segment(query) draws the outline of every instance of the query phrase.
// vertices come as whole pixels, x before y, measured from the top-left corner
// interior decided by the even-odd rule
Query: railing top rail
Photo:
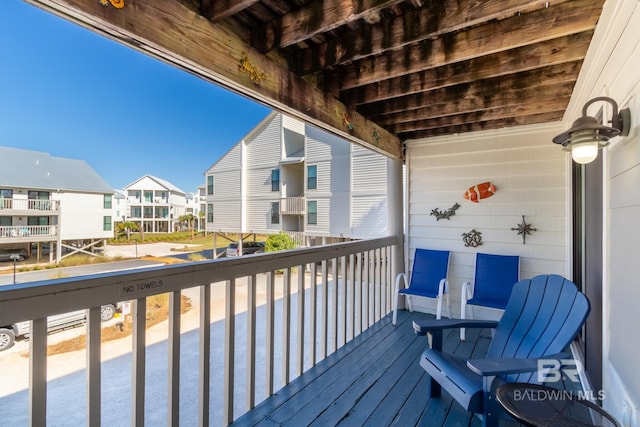
[[[226,258],[182,264],[106,273],[31,282],[0,287],[0,325],[12,324],[19,321],[33,319],[90,307],[98,307],[103,304],[133,299],[251,275],[258,274],[344,256],[397,244],[399,238],[392,236],[382,238],[332,244],[322,246],[248,256],[231,259]]]

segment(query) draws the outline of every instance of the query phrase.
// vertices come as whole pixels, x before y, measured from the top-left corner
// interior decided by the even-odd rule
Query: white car
[[[55,315],[48,317],[47,326],[48,333],[80,325],[86,322],[85,310],[78,310],[72,312]],[[0,326],[0,352],[13,346],[16,338],[27,337],[30,331],[30,321],[23,321],[12,325],[4,326]],[[101,321],[107,321],[113,318],[116,311],[116,304],[107,304],[102,306],[101,313]]]

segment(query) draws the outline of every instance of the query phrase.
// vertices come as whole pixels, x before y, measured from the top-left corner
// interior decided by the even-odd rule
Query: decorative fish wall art
[[[474,203],[478,203],[480,199],[484,199],[490,197],[495,193],[496,189],[495,185],[490,182],[483,182],[485,183],[478,184],[469,188],[463,195],[464,199],[469,200]]]

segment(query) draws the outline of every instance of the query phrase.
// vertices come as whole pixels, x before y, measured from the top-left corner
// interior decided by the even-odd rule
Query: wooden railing
[[[59,201],[55,200],[20,199],[10,199],[4,198],[0,200],[0,211],[8,210],[17,211],[57,211],[59,206]]]
[[[281,198],[280,205],[280,214],[303,215],[306,211],[306,197],[287,197],[285,198]]]
[[[402,249],[395,236],[280,252],[159,267],[37,282],[0,287],[0,326],[31,319],[29,397],[30,425],[46,425],[47,379],[47,316],[82,309],[87,309],[86,425],[100,425],[102,407],[108,408],[111,403],[101,399],[101,379],[100,306],[115,301],[132,300],[133,327],[131,397],[131,425],[145,425],[145,393],[162,381],[146,382],[145,375],[145,320],[147,296],[169,292],[168,360],[167,379],[169,386],[166,405],[168,425],[178,425],[180,406],[180,305],[182,290],[198,286],[200,298],[198,360],[198,410],[198,425],[208,425],[212,409],[222,406],[221,420],[224,425],[231,423],[243,410],[234,409],[234,391],[244,386],[245,401],[244,410],[251,410],[260,399],[271,395],[279,388],[352,339],[392,310],[392,273],[398,266],[391,266],[395,251]],[[216,291],[224,287],[224,338],[221,343],[211,339],[211,311],[212,289]],[[222,396],[210,396],[212,351],[221,347],[224,355]],[[236,304],[246,307],[245,331],[236,331]],[[237,371],[233,361],[246,354],[246,371],[242,369],[243,381],[236,381]],[[245,305],[236,300],[237,282],[247,279]],[[261,276],[265,278],[264,304],[260,305],[257,291]],[[246,346],[239,347],[235,340],[238,334],[246,338]],[[258,309],[265,312],[264,322],[256,320]],[[260,382],[255,378],[263,368],[265,377]],[[264,383],[264,394],[255,388],[258,383]],[[276,342],[280,343],[281,353],[276,353]],[[276,328],[276,318],[283,320]],[[276,305],[277,293],[282,293]]]
[[[57,235],[58,226],[52,225],[28,225],[23,226],[0,226],[0,242],[3,239],[19,239],[23,238],[26,240],[31,240],[41,238],[48,240],[52,237]]]

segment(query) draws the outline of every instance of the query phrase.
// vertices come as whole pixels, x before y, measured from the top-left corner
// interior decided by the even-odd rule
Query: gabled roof
[[[95,171],[85,161],[51,156],[47,153],[8,147],[0,147],[0,186],[33,189],[59,190],[109,194],[114,192],[111,186]]]
[[[149,174],[147,174],[136,180],[130,184],[124,187],[126,189],[132,186],[143,179],[148,178],[156,182],[167,189],[167,190],[171,191],[175,193],[186,194],[185,192],[168,181],[154,176]]]

